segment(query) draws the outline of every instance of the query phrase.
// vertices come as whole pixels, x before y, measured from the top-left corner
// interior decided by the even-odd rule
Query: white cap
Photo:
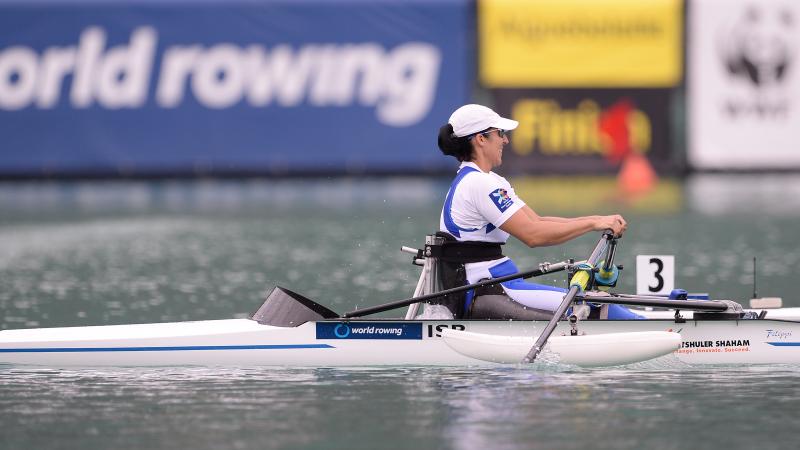
[[[467,104],[457,109],[450,117],[448,122],[452,125],[456,137],[462,137],[471,135],[490,128],[494,128],[506,130],[513,130],[519,125],[518,121],[513,120],[501,117],[496,112],[489,108],[481,105],[473,104]]]

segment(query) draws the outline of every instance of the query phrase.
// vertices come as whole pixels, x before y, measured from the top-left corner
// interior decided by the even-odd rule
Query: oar
[[[564,262],[543,265],[538,269],[517,273],[501,277],[490,279],[475,283],[420,296],[396,301],[344,313],[339,317],[346,318],[358,317],[386,311],[411,305],[412,304],[456,293],[464,292],[468,290],[480,287],[504,282],[520,278],[527,278],[560,271],[565,270],[570,263]]]
[[[682,300],[668,299],[663,297],[631,295],[623,294],[611,294],[609,295],[577,295],[576,299],[594,303],[607,304],[614,304],[634,306],[657,307],[698,311],[723,312],[728,310],[730,306],[724,302],[716,300]]]
[[[524,363],[530,363],[534,361],[544,346],[557,325],[558,322],[568,309],[578,292],[584,290],[589,283],[592,273],[585,271],[578,271],[572,278],[570,282],[570,288],[552,318],[548,323],[533,346],[523,360]],[[591,267],[595,266],[602,256],[613,237],[613,233],[607,231],[603,235],[591,255],[587,262]]]

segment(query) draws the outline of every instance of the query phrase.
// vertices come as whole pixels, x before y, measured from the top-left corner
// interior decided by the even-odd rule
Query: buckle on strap
[[[457,241],[445,242],[441,245],[436,245],[426,244],[424,252],[426,256],[436,257],[443,261],[461,263],[468,263],[494,260],[504,257],[500,243],[494,243],[474,241],[459,242]]]

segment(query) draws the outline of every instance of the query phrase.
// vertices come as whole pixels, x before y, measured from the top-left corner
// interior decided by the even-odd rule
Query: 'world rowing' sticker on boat
[[[318,322],[316,325],[316,339],[397,339],[418,340],[422,340],[422,323],[371,322]]]

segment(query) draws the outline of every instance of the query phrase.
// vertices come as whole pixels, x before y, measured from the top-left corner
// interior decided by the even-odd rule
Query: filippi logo
[[[732,117],[749,116],[762,118],[787,116],[789,109],[786,90],[787,80],[792,70],[797,49],[793,11],[786,6],[753,4],[742,10],[732,25],[721,30],[718,36],[720,53],[724,68],[734,83],[733,87],[740,86],[748,90],[740,93],[732,92],[724,105],[725,112]]]
[[[767,329],[766,331],[766,335],[767,339],[773,338],[782,339],[787,339],[792,336],[792,331],[776,330],[771,329]]]
[[[129,43],[107,48],[106,31],[100,27],[89,27],[82,32],[77,45],[45,48],[39,55],[32,47],[18,45],[0,49],[0,110],[18,110],[30,107],[52,110],[61,100],[62,90],[69,92],[69,105],[75,108],[87,108],[95,104],[107,109],[138,108],[147,103],[151,78],[155,79],[154,93],[156,105],[163,108],[178,108],[190,92],[200,105],[212,109],[223,109],[244,103],[254,107],[294,107],[304,103],[316,107],[373,106],[379,123],[398,127],[414,125],[425,117],[433,102],[441,59],[440,49],[426,42],[406,42],[389,49],[373,42],[351,43],[306,44],[296,47],[281,43],[268,48],[257,44],[241,46],[226,42],[204,48],[201,44],[167,46],[160,59],[160,67],[154,71],[158,36],[153,27],[140,27],[133,30]],[[72,79],[69,86],[61,85]]]

